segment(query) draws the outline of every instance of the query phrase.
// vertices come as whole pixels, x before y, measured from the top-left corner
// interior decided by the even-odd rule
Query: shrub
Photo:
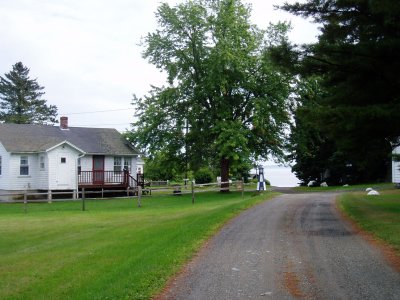
[[[211,170],[208,168],[204,168],[206,167],[199,169],[195,174],[194,179],[195,177],[195,182],[199,184],[209,183],[212,182],[213,178],[213,174]]]

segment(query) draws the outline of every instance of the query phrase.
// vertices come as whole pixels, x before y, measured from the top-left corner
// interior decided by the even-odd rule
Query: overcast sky
[[[131,105],[132,94],[142,96],[148,92],[151,85],[162,85],[166,78],[153,66],[141,57],[142,48],[138,45],[142,37],[156,29],[156,22],[154,14],[160,1],[155,0],[0,0],[0,76],[12,70],[12,65],[20,61],[30,69],[30,78],[37,78],[38,83],[45,88],[44,100],[58,107],[59,116],[63,115],[68,116],[70,126],[104,127],[116,128],[121,131],[129,130],[133,117],[134,111]],[[270,22],[291,21],[294,28],[290,35],[290,39],[298,44],[316,41],[317,26],[287,13],[274,10],[273,5],[281,5],[284,1],[277,0],[255,0],[242,2],[253,4],[252,21],[261,28],[266,28]],[[184,1],[170,0],[164,1],[172,5]]]

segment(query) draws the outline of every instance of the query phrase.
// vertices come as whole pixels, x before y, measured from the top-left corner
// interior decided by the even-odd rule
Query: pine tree
[[[46,105],[46,101],[40,98],[46,93],[42,91],[45,88],[38,84],[36,79],[29,79],[29,69],[19,62],[12,66],[12,70],[4,75],[4,77],[0,76],[0,121],[7,123],[28,124],[53,124],[57,122],[56,118],[57,114],[57,107],[53,105]]]
[[[321,76],[321,86],[326,92],[325,96],[319,100],[317,104],[308,109],[314,124],[326,137],[335,142],[335,146],[358,171],[360,181],[383,179],[386,174],[385,169],[389,164],[389,154],[393,145],[400,135],[400,119],[397,114],[400,110],[399,76],[400,60],[400,7],[397,0],[309,0],[302,3],[285,4],[281,8],[293,14],[309,18],[320,24],[321,33],[316,43],[299,47],[289,46],[284,62],[288,62],[295,66],[294,70],[305,78],[311,75]],[[286,54],[283,50],[279,54]]]

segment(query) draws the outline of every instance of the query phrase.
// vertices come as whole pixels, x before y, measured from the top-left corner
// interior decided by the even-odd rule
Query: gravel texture
[[[335,207],[335,194],[322,193],[290,194],[280,196],[246,211],[225,226],[207,245],[201,252],[169,286],[157,299],[216,299],[220,300],[227,299],[400,299],[400,274],[387,263],[378,248],[372,246],[356,233],[348,223],[342,220]]]

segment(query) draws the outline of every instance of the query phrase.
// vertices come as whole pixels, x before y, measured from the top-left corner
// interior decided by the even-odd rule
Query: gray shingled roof
[[[67,141],[89,154],[114,155],[132,155],[139,154],[128,141],[124,140],[122,136],[116,129],[102,128],[69,127],[69,130],[61,130],[59,126],[43,125],[19,124],[3,124],[0,124],[0,142],[5,147],[8,152],[42,152],[64,141]]]

